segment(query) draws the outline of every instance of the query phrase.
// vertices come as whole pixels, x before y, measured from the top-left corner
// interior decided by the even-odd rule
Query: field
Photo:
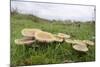
[[[74,50],[73,49],[71,44],[68,44],[64,42],[62,43],[48,43],[50,44],[43,43],[45,44],[41,43],[33,43],[33,46],[31,47],[20,45],[15,44],[14,41],[15,39],[23,37],[21,34],[21,30],[25,28],[38,28],[43,30],[44,31],[50,32],[54,34],[61,32],[64,33],[68,34],[72,36],[71,38],[74,39],[83,39],[81,40],[86,39],[95,41],[91,38],[93,38],[94,35],[95,37],[95,23],[90,22],[84,23],[79,22],[73,23],[69,21],[54,21],[56,20],[51,21],[39,18],[35,16],[29,15],[15,14],[11,14],[11,65],[17,66],[22,65],[33,65],[48,64],[52,64],[65,63],[78,62],[82,62],[95,61],[95,46],[87,46],[89,47],[89,51],[85,53],[81,53]],[[38,47],[35,46],[37,45]]]

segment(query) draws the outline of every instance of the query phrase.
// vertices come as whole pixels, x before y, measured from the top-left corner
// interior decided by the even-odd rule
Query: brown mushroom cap
[[[30,38],[20,38],[22,39],[17,39],[16,38],[15,43],[21,45],[27,44],[28,45],[33,43],[35,41]]]
[[[73,48],[74,49],[81,52],[87,52],[88,50],[87,46],[85,45],[81,45],[83,44],[79,45],[81,44],[76,44],[72,46]]]
[[[52,33],[47,32],[39,31],[41,32],[37,32],[35,35],[35,39],[38,41],[43,42],[48,42],[46,43],[50,42],[53,42],[55,39],[54,35],[50,34]]]
[[[87,40],[83,40],[83,42],[89,45],[93,46],[94,44],[94,42]]]
[[[70,38],[70,35],[69,35],[62,33],[58,33],[58,35],[57,36],[61,38],[66,39]]]
[[[21,32],[23,36],[28,37],[34,37],[35,33],[42,30],[38,29],[30,28],[26,28],[21,31]]]

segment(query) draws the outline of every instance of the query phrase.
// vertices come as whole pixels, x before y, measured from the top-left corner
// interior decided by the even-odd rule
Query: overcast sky
[[[13,9],[16,9],[17,7],[18,12],[28,14],[32,14],[37,16],[43,18],[51,20],[55,19],[56,20],[71,20],[86,21],[93,20],[94,18],[94,7],[92,6],[84,6],[80,5],[82,6],[78,5],[74,5],[62,4],[58,4],[44,3],[29,2],[14,1],[11,1],[11,11],[13,7]]]

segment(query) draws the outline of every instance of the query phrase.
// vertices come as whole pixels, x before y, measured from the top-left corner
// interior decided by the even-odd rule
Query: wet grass
[[[95,37],[95,27],[94,23],[64,23],[53,22],[46,20],[44,20],[40,18],[33,16],[29,15],[15,14],[13,15],[11,15],[11,65],[17,66],[22,65],[30,65],[47,64],[52,64],[65,63],[65,61],[70,62],[70,61],[73,62],[82,62],[95,61],[95,46],[89,46],[89,51],[83,54],[80,53],[72,49],[72,45],[70,44],[64,43],[66,42],[60,43],[52,43],[48,44],[35,43],[32,44],[33,46],[33,47],[31,47],[19,45],[15,44],[14,41],[15,39],[23,37],[21,34],[21,30],[25,28],[38,28],[48,32],[55,33],[53,34],[61,32],[64,33],[66,33],[72,36],[72,39],[87,39],[91,40],[94,35]],[[35,47],[34,48],[34,45],[38,45],[38,47]]]

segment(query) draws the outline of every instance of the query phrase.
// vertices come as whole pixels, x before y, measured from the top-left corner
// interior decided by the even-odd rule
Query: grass
[[[72,49],[72,45],[70,44],[64,43],[66,42],[62,43],[51,43],[47,44],[43,43],[45,44],[37,43],[32,43],[33,47],[24,46],[20,45],[16,45],[14,42],[15,39],[23,37],[21,34],[21,30],[25,28],[38,28],[55,34],[56,33],[63,32],[61,33],[66,33],[72,36],[72,39],[87,39],[91,40],[94,35],[95,37],[95,24],[93,23],[67,23],[69,22],[64,23],[60,23],[61,21],[60,22],[54,21],[45,20],[31,15],[14,14],[12,15],[11,16],[11,65],[17,66],[22,65],[30,65],[47,64],[53,64],[64,63],[65,61],[70,62],[70,61],[73,62],[82,62],[95,61],[95,46],[87,46],[89,47],[89,51],[83,54],[80,53]],[[34,47],[34,45],[38,45],[38,47]]]

